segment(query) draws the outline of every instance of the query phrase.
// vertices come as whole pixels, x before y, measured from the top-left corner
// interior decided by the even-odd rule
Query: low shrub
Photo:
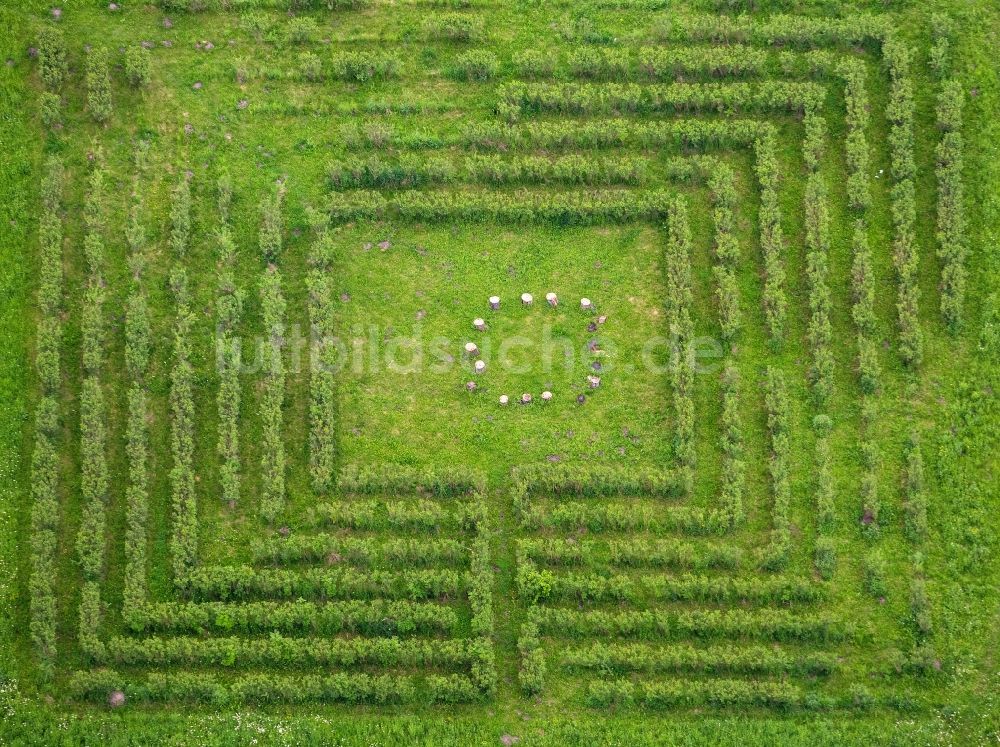
[[[42,81],[48,91],[55,92],[60,88],[68,75],[67,47],[64,34],[60,29],[45,25],[40,32],[38,43],[38,59],[39,69]]]
[[[452,77],[459,80],[478,81],[484,81],[492,79],[497,73],[499,68],[499,61],[494,53],[483,50],[470,50],[457,56],[454,60],[449,72]]]
[[[112,102],[110,76],[110,65],[108,51],[103,47],[94,47],[87,53],[86,74],[87,98],[87,107],[95,121],[104,124],[110,119],[112,112]]]
[[[126,50],[125,61],[125,75],[130,85],[136,88],[145,88],[150,84],[152,77],[152,65],[150,51],[141,45],[132,45]]]

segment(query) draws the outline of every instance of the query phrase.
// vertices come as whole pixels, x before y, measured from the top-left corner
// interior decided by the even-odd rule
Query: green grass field
[[[0,744],[994,744],[1000,737],[998,690],[1000,365],[999,167],[1000,11],[989,2],[739,2],[727,0],[160,0],[151,4],[22,0],[0,10],[4,59],[0,247],[0,642]]]

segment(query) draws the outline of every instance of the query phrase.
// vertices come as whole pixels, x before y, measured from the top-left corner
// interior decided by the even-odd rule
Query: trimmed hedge
[[[721,444],[723,455],[721,501],[724,511],[728,514],[732,527],[740,524],[747,518],[743,500],[745,486],[745,472],[743,432],[740,411],[739,377],[737,369],[729,361],[722,375],[723,408],[721,424],[722,428]]]
[[[777,189],[779,169],[776,154],[776,144],[774,132],[767,131],[755,140],[753,144],[755,155],[755,170],[760,187],[760,207],[759,211],[760,239],[764,262],[764,292],[763,297],[765,321],[772,346],[779,349],[783,343],[787,312],[786,277],[784,266],[785,245],[781,221],[780,204]]]
[[[836,642],[854,637],[853,629],[827,613],[802,613],[770,608],[755,609],[699,610],[672,612],[660,609],[635,611],[599,610],[580,611],[562,607],[535,607],[529,611],[529,619],[538,623],[541,634],[562,638],[609,636],[637,638],[658,641],[671,636],[704,639],[726,638],[763,640],[781,642]]]
[[[338,477],[338,485],[343,492],[358,494],[397,494],[408,493],[425,494],[441,497],[461,496],[481,492],[486,489],[485,477],[479,472],[460,467],[448,467],[431,469],[406,465],[383,464],[376,466],[346,465]]]
[[[283,406],[285,395],[285,371],[282,350],[284,344],[286,304],[282,288],[282,278],[276,263],[282,251],[281,224],[281,202],[284,189],[279,185],[272,194],[264,199],[261,206],[262,220],[259,236],[260,251],[267,264],[261,279],[259,291],[263,324],[268,338],[263,345],[265,360],[259,404],[260,417],[262,422],[260,515],[266,522],[273,522],[285,506],[285,476],[286,462],[283,432]]]
[[[522,624],[517,643],[520,660],[518,674],[519,683],[523,691],[530,696],[542,691],[547,670],[547,665],[541,643],[538,623],[530,620]]]
[[[965,214],[963,178],[964,160],[963,156],[964,144],[962,133],[962,111],[965,95],[962,83],[954,78],[942,82],[938,100],[937,114],[938,124],[943,133],[936,149],[938,191],[937,224],[938,257],[942,264],[941,274],[941,310],[950,331],[954,333],[960,329],[967,281],[968,232]]]
[[[125,451],[128,467],[128,479],[126,487],[125,570],[123,581],[123,615],[127,620],[131,611],[144,603],[147,593],[146,575],[149,472],[149,432],[146,382],[152,332],[143,284],[146,246],[142,176],[145,168],[145,154],[149,144],[143,141],[136,147],[136,167],[125,234],[132,277],[125,309],[125,363],[129,383],[126,395],[126,418]]]
[[[821,588],[809,580],[784,577],[744,578],[706,576],[693,574],[664,575],[656,574],[633,575],[562,572],[538,569],[533,562],[522,556],[518,561],[517,582],[519,596],[533,604],[548,602],[609,603],[636,603],[647,600],[717,603],[761,603],[817,602],[825,596]]]
[[[303,634],[331,635],[344,632],[375,636],[429,634],[457,634],[460,618],[454,608],[434,602],[413,602],[402,600],[349,600],[318,603],[304,600],[295,600],[288,602],[273,602],[269,601],[232,603],[216,602],[198,603],[186,602],[148,603],[133,610],[126,622],[135,632],[152,631],[170,632],[211,630],[220,632],[263,633],[281,632]]]
[[[283,569],[264,569],[239,565],[235,566],[202,566],[191,571],[187,578],[186,591],[196,600],[229,601],[259,598],[290,599],[317,597],[327,599],[406,599],[417,601],[436,599],[444,595],[455,596],[465,591],[468,585],[465,573],[452,569],[361,570],[347,567],[315,568],[289,570]]]
[[[805,194],[806,238],[806,271],[809,282],[809,297],[810,317],[808,325],[808,336],[813,356],[810,376],[817,405],[822,411],[832,392],[834,360],[831,345],[833,332],[830,317],[830,291],[826,280],[829,272],[830,223],[827,188],[819,168],[825,149],[826,129],[824,119],[811,114],[805,118],[806,135],[803,149],[808,172]]]
[[[109,662],[129,666],[165,666],[169,665],[276,668],[319,667],[427,667],[450,668],[469,665],[474,659],[469,641],[460,640],[381,638],[356,637],[352,638],[290,637],[277,633],[264,638],[223,637],[217,638],[175,637],[151,637],[147,638],[115,637],[108,644]]]
[[[37,335],[35,361],[43,394],[35,409],[35,440],[31,461],[31,560],[28,584],[30,611],[29,632],[42,681],[50,681],[54,675],[57,656],[56,621],[57,614],[55,589],[57,540],[59,509],[60,416],[57,391],[60,384],[60,354],[62,330],[60,315],[63,304],[63,239],[61,215],[63,186],[65,174],[62,162],[54,155],[46,161],[41,188],[42,211],[39,228],[40,247],[38,304],[40,319]]]
[[[254,674],[231,679],[222,679],[203,673],[148,674],[145,680],[135,682],[110,669],[74,673],[69,682],[70,692],[78,699],[104,701],[112,690],[123,690],[128,700],[135,702],[186,702],[210,704],[216,706],[249,704],[264,705],[275,703],[328,703],[371,704],[412,703],[418,701],[414,678],[400,675],[378,675],[337,673],[325,676],[304,674],[293,676]]]
[[[892,190],[892,215],[895,232],[893,254],[898,283],[897,314],[898,318],[900,355],[905,363],[913,367],[919,366],[923,353],[923,335],[919,320],[919,252],[915,230],[916,212],[914,177],[916,172],[914,156],[914,99],[910,74],[910,51],[901,41],[890,39],[883,44],[883,56],[890,73],[890,99],[887,108],[887,117],[891,125],[889,138],[891,169],[894,183]]]
[[[336,278],[335,254],[336,248],[332,234],[323,228],[319,230],[310,248],[308,261],[309,267],[306,282],[309,298],[308,304],[312,353],[310,361],[309,396],[309,466],[313,490],[322,495],[332,487],[336,477],[337,441],[336,388],[337,352],[333,342],[336,335],[335,312],[333,302]]]
[[[715,230],[715,263],[713,270],[716,286],[715,292],[722,335],[724,339],[731,340],[738,334],[742,325],[742,314],[740,300],[740,291],[737,275],[740,264],[740,247],[735,236],[736,220],[734,210],[738,200],[733,170],[728,166],[719,162],[708,179],[713,199],[713,214]]]
[[[771,537],[761,556],[761,566],[768,570],[779,570],[787,565],[791,549],[791,533],[789,513],[791,494],[789,475],[790,436],[789,431],[789,398],[783,374],[779,369],[769,367],[766,372],[764,387],[771,452],[769,467],[773,497]]]
[[[543,565],[566,567],[588,566],[594,563],[605,563],[626,568],[663,568],[697,570],[722,569],[732,570],[738,567],[742,554],[740,549],[729,544],[709,545],[674,539],[651,539],[631,538],[624,540],[577,540],[573,538],[532,538],[517,540],[516,546],[518,555]]]
[[[552,506],[527,505],[520,508],[520,523],[523,530],[555,529],[567,531],[578,531],[583,529],[593,532],[632,532],[641,531],[653,534],[664,534],[679,532],[696,536],[723,535],[731,531],[730,517],[726,511],[682,506],[666,508],[633,502],[603,502],[597,505],[564,499]]]
[[[171,518],[172,528],[170,542],[174,581],[182,588],[188,574],[197,562],[197,508],[194,471],[194,438],[195,424],[194,401],[194,370],[191,361],[191,330],[193,323],[185,266],[191,227],[190,215],[191,203],[190,185],[186,177],[182,176],[173,190],[170,209],[171,219],[170,244],[174,260],[170,281],[176,308],[173,331],[173,364],[170,375],[171,450],[173,461],[170,473],[171,491]]]
[[[104,570],[106,518],[105,514],[110,482],[107,460],[107,412],[101,378],[105,355],[104,308],[104,247],[102,235],[104,231],[104,173],[100,149],[96,149],[84,209],[85,226],[84,249],[87,276],[81,327],[83,370],[80,399],[80,443],[82,516],[76,539],[76,547],[83,574],[83,586],[79,611],[79,637],[81,648],[89,656],[98,660],[103,654],[103,644],[99,638],[101,619],[100,585]]]
[[[240,340],[237,331],[243,313],[244,293],[236,284],[234,269],[236,258],[236,247],[230,232],[229,215],[232,196],[232,183],[228,172],[222,172],[217,181],[217,201],[220,218],[220,226],[216,239],[219,271],[216,294],[216,320],[217,324],[216,351],[216,364],[219,375],[219,387],[216,398],[219,420],[217,446],[221,499],[226,505],[237,506],[241,495],[240,418],[242,387],[240,372],[242,360]]]
[[[444,222],[449,221],[530,223],[553,223],[559,225],[597,225],[609,223],[617,224],[656,219],[662,216],[671,195],[663,190],[640,192],[616,190],[562,192],[518,190],[512,192],[490,191],[451,192],[429,191],[396,193],[389,199],[376,192],[360,190],[349,192],[337,192],[330,195],[327,205],[331,220],[342,223],[356,220],[395,217],[408,221]]]
[[[446,564],[465,564],[468,552],[464,544],[455,539],[393,538],[388,539],[342,536],[334,534],[295,534],[287,537],[272,537],[253,546],[253,558],[255,562],[282,565],[297,563],[317,564],[336,557],[338,563],[346,563],[365,567],[402,565],[412,567]]]
[[[691,318],[692,300],[690,256],[692,252],[692,241],[685,200],[679,197],[671,201],[668,210],[668,237],[665,262],[667,278],[666,299],[666,314],[671,343],[669,373],[673,394],[674,417],[674,452],[684,493],[689,495],[692,490],[696,465],[694,395],[694,374],[695,366],[693,342],[694,326]]]
[[[623,675],[634,672],[646,674],[663,673],[687,673],[710,674],[728,673],[766,675],[794,674],[827,676],[842,668],[835,654],[819,652],[797,653],[769,646],[753,645],[744,646],[714,645],[703,648],[697,648],[689,644],[658,646],[642,643],[612,643],[594,642],[585,647],[565,649],[560,657],[561,666],[570,671],[585,671],[596,670],[602,674]]]
[[[111,93],[109,53],[106,47],[94,47],[87,53],[86,66],[87,108],[94,120],[99,123],[104,124],[110,119],[113,110]]]
[[[673,497],[681,495],[683,490],[682,478],[677,472],[642,468],[634,469],[597,465],[544,464],[517,467],[512,472],[516,505],[523,502],[529,494],[550,494],[560,496],[592,497],[625,496]]]
[[[706,681],[663,681],[635,683],[625,680],[610,680],[591,682],[588,686],[586,694],[586,704],[591,707],[605,708],[612,705],[626,706],[633,705],[650,709],[702,706],[721,708],[744,708],[761,707],[785,709],[801,706],[805,697],[800,687],[784,682],[752,681],[727,679],[715,679]]]

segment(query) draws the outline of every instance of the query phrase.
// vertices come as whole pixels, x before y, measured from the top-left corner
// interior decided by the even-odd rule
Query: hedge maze
[[[127,703],[412,705],[536,700],[583,708],[919,711],[932,701],[927,689],[950,663],[935,651],[934,594],[924,557],[931,527],[920,423],[907,414],[926,375],[947,365],[948,347],[964,330],[969,252],[963,190],[962,86],[952,75],[947,22],[936,26],[929,52],[898,36],[892,16],[678,15],[619,44],[585,23],[561,27],[555,42],[502,49],[476,3],[427,7],[422,26],[368,36],[329,25],[363,11],[363,1],[286,16],[268,4],[171,2],[159,4],[172,17],[234,24],[243,36],[231,50],[216,40],[206,86],[226,86],[226,110],[195,109],[179,135],[113,129],[179,50],[134,39],[124,54],[96,43],[89,52],[51,23],[38,36],[40,115],[52,136],[89,143],[85,164],[51,155],[44,168],[37,262],[36,387],[31,501],[30,640],[39,678],[71,699],[103,703],[119,692]],[[334,351],[322,347],[306,375],[292,365],[293,327],[321,340],[343,334],[341,293],[353,271],[346,236],[360,224],[407,235],[458,224],[597,231],[653,228],[660,274],[657,323],[668,342],[655,400],[661,461],[524,463],[517,454],[485,455],[486,463],[409,465],[344,458],[341,446],[351,393],[371,383],[334,368]],[[306,124],[337,144],[311,171],[317,183],[239,178],[240,159],[262,159],[251,133],[275,122],[299,136]],[[249,145],[194,171],[206,145],[238,125]],[[932,239],[918,232],[922,185],[935,182]],[[916,98],[934,97],[936,131],[917,136]],[[70,111],[64,89],[71,74],[86,82],[85,111]],[[721,351],[706,372],[698,348],[710,336]],[[438,396],[458,409],[472,395],[456,386]],[[935,91],[914,90],[917,68],[932,70]],[[62,208],[67,191],[85,201],[80,220]],[[212,532],[248,539],[245,546],[223,548]],[[107,245],[128,269],[108,273]],[[449,95],[413,98],[425,82]],[[83,237],[79,245],[63,241],[67,223]],[[76,585],[64,594],[59,576],[67,568]],[[932,164],[916,143],[934,140]]]

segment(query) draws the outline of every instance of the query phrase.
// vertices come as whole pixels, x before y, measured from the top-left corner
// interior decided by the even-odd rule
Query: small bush
[[[873,551],[864,559],[863,570],[863,577],[865,589],[875,598],[882,598],[888,596],[887,573],[887,564],[883,555],[877,551]]]
[[[398,75],[400,65],[399,60],[395,55],[363,51],[343,52],[337,54],[332,58],[331,65],[332,76],[337,79],[358,82],[364,82],[376,79],[392,78]]]
[[[526,78],[546,78],[551,76],[555,71],[557,59],[554,54],[537,50],[528,50],[515,54],[513,63],[519,77]]]
[[[125,59],[125,74],[128,81],[134,88],[144,88],[150,84],[152,75],[152,67],[150,51],[140,45],[134,45],[127,48]]]
[[[297,45],[310,44],[315,42],[319,33],[319,29],[315,20],[310,16],[292,18],[288,22],[285,29],[285,39],[290,44]]]
[[[455,42],[468,42],[480,39],[483,33],[483,23],[480,18],[456,13],[446,13],[431,17],[425,22],[424,29],[430,38]]]
[[[48,91],[44,91],[40,94],[39,105],[41,117],[44,126],[50,129],[54,129],[62,125],[62,104],[61,97],[57,94]]]
[[[40,72],[43,83],[48,90],[54,92],[61,86],[68,74],[68,68],[65,38],[61,30],[51,27],[44,27],[39,37],[38,56]]]
[[[112,109],[109,56],[106,47],[95,47],[88,53],[86,78],[87,84],[87,106],[93,118],[100,123],[105,123],[111,117]]]
[[[474,81],[484,81],[493,78],[499,69],[499,61],[494,53],[483,50],[470,50],[456,57],[451,68],[450,73],[453,78]]]

